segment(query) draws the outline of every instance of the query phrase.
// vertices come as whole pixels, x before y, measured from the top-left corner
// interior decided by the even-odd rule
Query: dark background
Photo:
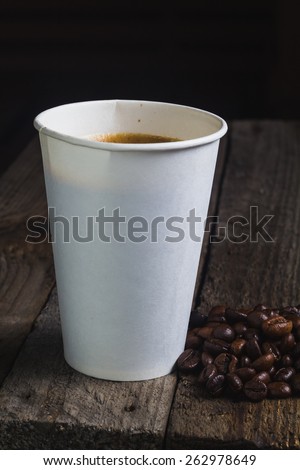
[[[34,116],[46,108],[72,101],[113,98],[160,100],[195,106],[215,112],[226,119],[267,118],[300,118],[300,41],[299,34],[300,12],[298,0],[217,0],[184,0],[171,2],[152,0],[115,1],[89,0],[0,0],[0,32],[1,50],[0,61],[1,93],[0,134],[0,167],[4,170],[35,132],[32,126]]]

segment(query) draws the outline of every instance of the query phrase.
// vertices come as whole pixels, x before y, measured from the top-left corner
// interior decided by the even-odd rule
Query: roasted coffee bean
[[[195,349],[200,348],[203,342],[203,339],[200,337],[196,335],[196,333],[197,329],[190,329],[187,334],[186,341],[185,349],[191,349],[189,348]]]
[[[300,373],[298,373],[293,377],[292,382],[292,389],[296,394],[300,394]]]
[[[293,360],[290,355],[286,354],[284,355],[283,355],[280,361],[279,366],[282,367],[289,367],[293,364]]]
[[[236,369],[235,373],[239,376],[243,383],[244,383],[252,379],[256,374],[256,370],[252,368],[248,367],[242,367],[244,368],[240,368]]]
[[[243,335],[246,340],[255,339],[258,341],[262,340],[261,339],[261,333],[259,329],[255,328],[248,328]]]
[[[293,325],[293,328],[296,329],[300,326],[300,317],[295,315],[296,314],[289,313],[287,314],[283,314],[283,316],[287,321],[291,321]]]
[[[213,363],[214,359],[212,355],[211,355],[207,352],[203,351],[201,355],[201,362],[204,368],[205,367],[208,365]]]
[[[300,313],[299,306],[285,306],[287,307],[283,307],[283,309],[281,311],[282,314],[289,313],[291,313],[297,316],[300,316]]]
[[[224,352],[228,352],[229,348],[230,348],[230,344],[222,340],[214,338],[212,338],[204,341],[203,348],[203,350],[213,355],[214,357]]]
[[[226,322],[225,313],[225,311],[226,307],[222,305],[218,305],[220,306],[216,306],[211,309],[208,314],[208,321],[219,322]]]
[[[229,364],[228,371],[230,373],[234,373],[238,366],[238,358],[236,356],[232,355],[231,356],[231,360]]]
[[[282,337],[280,343],[279,348],[282,354],[286,354],[287,353],[293,349],[296,343],[294,335],[291,333],[290,333],[283,336]]]
[[[200,337],[204,339],[210,338],[211,337],[213,332],[213,328],[208,326],[204,326],[199,328],[194,329],[195,333],[195,335]]]
[[[190,372],[195,371],[199,368],[200,362],[200,355],[198,351],[191,349],[187,349],[181,354],[177,360],[177,365],[179,370],[183,372]]]
[[[222,322],[212,321],[208,321],[206,325],[208,327],[214,328],[213,329],[213,330],[218,326],[222,325],[223,324]]]
[[[225,381],[225,376],[221,374],[218,374],[208,379],[207,383],[206,384],[206,389],[212,396],[217,397],[221,395],[224,389]]]
[[[209,312],[212,315],[220,315],[218,314],[224,315],[226,310],[226,306],[224,305],[217,305],[213,307],[212,307]]]
[[[225,323],[217,327],[213,330],[213,337],[219,339],[229,342],[229,343],[233,341],[235,337],[235,333],[232,327],[229,325]]]
[[[271,353],[272,352],[271,343],[269,342],[263,342],[261,346],[261,351],[262,349],[263,354]]]
[[[247,341],[245,349],[246,349],[247,354],[250,358],[250,359],[254,360],[261,356],[262,354],[262,352],[259,345],[257,340],[254,338],[252,338]]]
[[[214,364],[209,364],[203,369],[198,378],[198,382],[205,385],[208,380],[216,375],[218,375],[217,369]]]
[[[281,316],[279,316],[263,321],[262,324],[262,330],[265,335],[272,338],[280,338],[284,335],[289,333],[292,331],[293,325],[292,321],[289,320]]]
[[[275,366],[272,366],[269,370],[268,372],[271,378],[272,380],[273,378],[273,377],[275,374],[277,370]]]
[[[246,314],[247,315],[253,311],[253,309],[251,308],[239,308],[238,311]]]
[[[264,399],[267,395],[267,385],[263,382],[259,380],[253,380],[253,379],[245,383],[244,388],[244,393],[246,397],[253,401],[260,401]]]
[[[280,313],[278,309],[269,309],[269,308],[264,311],[264,312],[268,317],[270,319],[276,317],[277,317],[281,314]]]
[[[229,389],[234,392],[239,392],[241,391],[243,387],[243,383],[239,376],[237,374],[233,373],[229,373],[226,375],[226,379]]]
[[[300,356],[300,342],[298,343],[296,343],[296,344],[291,352],[291,354],[294,359],[294,360],[299,358]]]
[[[244,349],[246,342],[246,340],[242,338],[237,338],[231,343],[230,347],[230,351],[236,356],[239,357],[242,353]]]
[[[296,371],[299,372],[300,372],[300,358],[299,358],[297,359],[296,359],[293,365]]]
[[[214,361],[214,365],[215,365],[217,369],[220,374],[227,374],[230,362],[231,362],[231,355],[227,353],[222,353],[216,357]]]
[[[262,311],[256,310],[248,314],[247,319],[248,325],[251,327],[255,328],[259,328],[261,325],[263,321],[268,319],[268,315]]]
[[[276,344],[268,342],[264,342],[262,345],[262,352],[265,354],[271,353],[273,354],[276,361],[279,361],[281,357],[280,351],[276,345]]]
[[[241,368],[245,367],[249,367],[251,363],[251,359],[247,356],[243,355],[244,356],[241,356],[239,360],[239,364]]]
[[[292,379],[295,374],[295,369],[291,367],[287,367],[289,368],[282,368],[278,370],[275,374],[273,378],[274,381],[279,381],[288,382]]]
[[[271,343],[271,352],[274,356],[275,357],[275,361],[279,361],[281,358],[281,354],[279,349],[275,343]]]
[[[200,313],[198,310],[193,310],[191,313],[189,324],[189,328],[195,328],[204,326],[206,323],[208,318],[207,314]]]
[[[268,389],[268,395],[272,398],[286,398],[291,396],[291,389],[290,385],[285,382],[281,381],[277,381],[279,382],[273,382],[269,383],[267,387]]]
[[[178,370],[187,373],[192,373],[203,369],[198,379],[200,383],[207,385],[207,390],[214,396],[220,396],[225,389],[235,397],[244,395],[254,401],[258,401],[267,396],[271,398],[284,398],[296,394],[300,394],[300,305],[296,307],[287,306],[279,310],[262,305],[258,305],[253,309],[235,309],[218,306],[211,309],[208,315],[202,314],[197,310],[192,311],[186,342],[186,349],[177,360]]]
[[[252,380],[259,380],[265,383],[266,384],[270,383],[271,379],[270,375],[269,373],[265,371],[261,371],[254,376]]]
[[[273,365],[275,361],[275,358],[273,354],[272,353],[268,353],[261,356],[253,362],[251,366],[257,371],[268,371]]]
[[[238,310],[230,308],[226,308],[225,315],[226,319],[228,322],[229,323],[234,323],[242,321],[244,321],[247,319],[247,315],[245,312]]]
[[[236,334],[236,337],[242,337],[247,329],[247,326],[245,322],[238,322],[232,325],[232,326]]]
[[[269,308],[263,304],[259,304],[255,306],[253,310],[264,311],[262,310],[266,310]]]
[[[187,337],[190,336],[197,336],[198,328],[192,328],[190,329],[189,329],[187,333]]]
[[[193,335],[188,335],[186,341],[185,345],[185,349],[199,349],[203,342],[203,339],[197,336]]]

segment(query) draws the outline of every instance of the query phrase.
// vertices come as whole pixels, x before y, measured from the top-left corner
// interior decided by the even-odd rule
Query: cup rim
[[[224,136],[228,129],[227,123],[218,115],[202,109],[173,103],[144,100],[110,99],[112,100],[94,100],[75,102],[59,105],[48,109],[38,114],[35,118],[33,123],[39,134],[43,134],[69,143],[74,145],[110,151],[151,151],[174,150],[205,145],[219,139]],[[170,142],[152,143],[136,143],[138,144],[105,142],[89,140],[83,137],[78,137],[68,134],[59,132],[44,125],[43,120],[44,116],[51,110],[68,107],[81,104],[98,103],[110,102],[135,103],[145,104],[149,103],[153,104],[173,106],[179,108],[195,111],[220,121],[221,126],[219,130],[210,134],[196,138]]]

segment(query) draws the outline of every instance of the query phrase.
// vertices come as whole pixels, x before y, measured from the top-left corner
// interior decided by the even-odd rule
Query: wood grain
[[[48,303],[36,322],[33,332],[29,336],[10,374],[2,386],[0,393],[0,449],[141,449],[162,448],[170,409],[176,383],[176,375],[170,375],[158,379],[139,382],[116,382],[93,379],[77,372],[67,365],[63,358],[62,344],[56,290],[54,290]]]
[[[249,220],[250,206],[258,207],[258,219],[270,214],[274,217],[265,227],[275,242],[266,243],[259,235],[257,243],[253,232],[253,243],[249,239],[244,244],[233,243],[228,240],[212,245],[208,271],[205,284],[201,294],[201,308],[208,309],[212,304],[223,303],[230,305],[251,305],[259,303],[266,303],[271,305],[300,304],[300,252],[299,247],[300,223],[300,123],[275,121],[257,122],[238,122],[232,125],[229,157],[220,197],[221,202],[219,211],[220,225],[224,225],[233,215],[243,216]],[[246,235],[252,235],[248,225],[244,229]],[[229,222],[229,233],[232,237],[232,224]],[[255,220],[253,217],[253,230]]]
[[[276,306],[300,303],[300,251],[299,247],[300,229],[300,123],[273,121],[259,122],[236,122],[231,125],[229,155],[222,187],[219,211],[220,223],[224,225],[233,214],[249,217],[249,206],[258,206],[258,220],[266,214],[275,215],[266,227],[275,242],[266,244],[260,236],[257,242],[233,243],[228,240],[211,245],[206,275],[199,302],[200,311],[206,312],[212,305],[221,304],[236,306],[246,306],[264,303]],[[226,399],[209,399],[198,391],[190,380],[180,379],[173,405],[168,429],[167,446],[173,448],[272,448],[280,449],[300,448],[300,400],[295,398],[284,400],[267,400],[259,404],[253,404],[248,402],[234,403]],[[251,234],[249,227],[244,226],[245,233]],[[252,238],[256,234],[252,228]]]
[[[64,362],[56,296],[55,290],[47,305],[37,320],[0,391],[0,449],[87,449],[174,448],[228,448],[300,448],[300,399],[267,400],[259,404],[244,402],[235,403],[224,399],[211,399],[201,392],[190,379],[181,378],[176,391],[176,377],[172,375],[159,379],[142,382],[120,383],[97,380],[77,373]],[[222,171],[220,199],[213,202],[223,225],[233,215],[249,216],[249,207],[257,205],[259,219],[266,214],[274,214],[273,220],[266,226],[275,243],[266,243],[261,239],[254,243],[233,244],[229,240],[209,246],[206,256],[205,276],[200,283],[201,291],[196,294],[196,304],[203,312],[218,302],[233,305],[252,305],[261,301],[275,305],[300,303],[299,277],[300,267],[299,235],[300,231],[300,123],[275,122],[236,122],[231,125],[227,161]],[[31,248],[24,244],[25,220],[31,214],[41,214],[46,209],[38,145],[36,141],[3,177],[0,189],[1,241],[2,262],[1,266],[2,284],[1,327],[2,351],[12,360],[16,355],[52,285],[53,278],[51,254],[42,245]],[[4,358],[5,375],[12,364]],[[10,351],[9,334],[13,335],[20,330],[20,335],[12,338]]]
[[[266,449],[300,449],[300,400],[294,398],[282,400],[265,400],[259,403],[243,402],[237,402],[223,398],[211,398],[190,379],[182,378],[179,384],[172,411],[169,433],[167,440],[167,447],[174,449],[255,449],[259,448]]]
[[[54,283],[54,276],[51,248],[49,243],[30,244],[25,241],[28,231],[26,225],[27,218],[34,215],[46,215],[46,204],[41,159],[38,140],[36,138],[18,158],[2,177],[0,181],[0,384],[8,372],[24,340],[30,331],[33,323],[45,303]]]

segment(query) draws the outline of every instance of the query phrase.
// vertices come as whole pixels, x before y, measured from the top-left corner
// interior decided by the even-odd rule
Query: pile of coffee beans
[[[244,398],[254,401],[260,401],[266,398],[284,398],[300,394],[300,306],[289,306],[279,309],[258,305],[251,309],[238,309],[221,306],[214,306],[207,315],[202,314],[197,311],[192,311],[186,343],[186,348],[177,361],[178,372],[185,374],[192,373],[196,375],[199,386],[203,386],[213,397],[218,397],[223,394],[236,399]]]

